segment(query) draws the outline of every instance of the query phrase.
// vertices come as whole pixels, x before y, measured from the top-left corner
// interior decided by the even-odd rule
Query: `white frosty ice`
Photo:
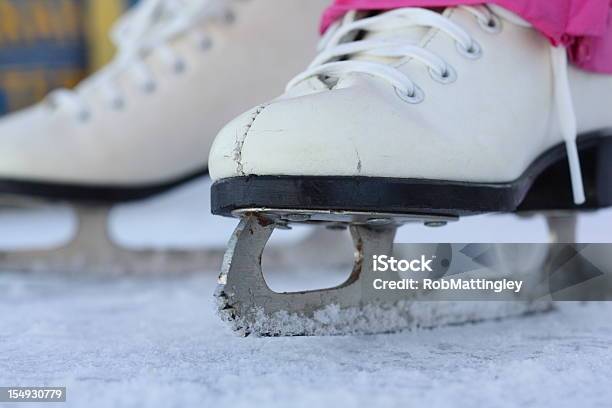
[[[234,336],[215,315],[211,300],[217,276],[211,275],[177,280],[167,279],[106,281],[85,279],[79,281],[0,274],[0,385],[67,385],[68,407],[288,407],[373,407],[419,406],[434,407],[528,407],[553,406],[557,408],[609,406],[612,395],[610,380],[612,376],[612,304],[561,304],[558,311],[529,317],[430,330],[417,330],[385,335],[318,337],[263,338]],[[318,318],[335,320],[332,310]]]

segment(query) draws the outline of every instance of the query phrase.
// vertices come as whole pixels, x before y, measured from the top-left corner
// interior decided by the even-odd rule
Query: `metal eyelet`
[[[125,100],[122,98],[114,98],[111,102],[111,108],[116,111],[122,111],[125,107]]]
[[[180,74],[186,71],[186,64],[184,60],[180,59],[173,64],[174,65],[173,69],[175,74]]]
[[[86,123],[90,121],[92,116],[91,112],[87,110],[81,110],[77,115],[77,120],[82,123]]]
[[[157,83],[153,81],[148,81],[142,85],[142,89],[146,94],[150,94],[154,93],[157,89]]]
[[[225,14],[224,12],[223,21],[224,23],[228,25],[232,25],[236,20],[236,16],[234,12],[230,10],[228,10]]]
[[[437,82],[444,84],[449,84],[457,80],[457,74],[455,70],[449,65],[447,65],[443,72],[438,72],[430,67],[429,70],[430,76]]]
[[[503,24],[500,18],[494,15],[491,15],[490,19],[486,20],[478,19],[478,22],[481,28],[486,32],[492,34],[499,34],[503,28]]]
[[[425,94],[421,88],[415,85],[414,88],[414,92],[411,96],[403,92],[396,87],[394,87],[396,93],[399,98],[408,103],[413,104],[418,104],[423,102],[425,98]]]
[[[198,45],[199,47],[202,51],[207,51],[211,49],[213,46],[213,39],[207,36],[202,38],[198,41]]]
[[[477,42],[473,40],[469,48],[464,47],[460,42],[456,42],[456,47],[460,54],[469,59],[479,59],[482,55],[482,50],[481,46]]]

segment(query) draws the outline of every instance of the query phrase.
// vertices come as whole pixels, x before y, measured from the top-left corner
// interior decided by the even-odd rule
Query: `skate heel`
[[[558,160],[539,175],[536,179],[517,211],[521,212],[551,210],[593,210],[612,206],[612,137],[600,135],[589,137],[585,137],[579,143],[579,152],[583,174],[586,198],[586,202],[581,205],[576,205],[573,199],[570,175],[566,156]]]

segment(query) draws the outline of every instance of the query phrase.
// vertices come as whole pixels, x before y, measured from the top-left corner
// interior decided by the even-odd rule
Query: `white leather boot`
[[[106,239],[105,227],[108,204],[148,197],[207,173],[208,153],[214,137],[228,120],[261,100],[269,99],[282,91],[286,79],[311,59],[318,36],[316,25],[328,0],[143,0],[119,20],[111,35],[119,50],[114,60],[73,90],[58,90],[33,107],[0,119],[0,195],[2,202],[22,204],[35,198],[68,201],[76,204],[81,221],[75,242],[61,251],[0,254],[0,264],[5,269],[49,269],[80,273],[87,269],[141,271],[198,270],[211,261],[209,256],[199,251],[134,255],[133,251],[119,251]],[[166,258],[177,259],[173,268]],[[214,253],[213,264],[220,258]]]
[[[288,77],[311,58],[317,38],[316,22],[327,1],[321,0],[145,0],[124,16],[115,27],[112,36],[118,48],[117,56],[111,63],[79,85],[75,90],[57,90],[37,105],[0,120],[0,193],[18,192],[47,197],[73,198],[93,201],[138,198],[163,189],[207,170],[208,154],[213,138],[228,120],[258,102],[275,96],[282,88]]]
[[[565,50],[554,47],[522,19],[500,7],[451,7],[440,13],[426,9],[406,8],[369,16],[350,13],[326,33],[319,55],[306,70],[291,81],[284,96],[257,106],[228,124],[215,140],[208,163],[213,180],[212,199],[213,213],[243,217],[231,243],[223,277],[226,286],[217,293],[237,329],[266,332],[254,322],[257,309],[272,321],[277,313],[293,312],[308,319],[339,298],[342,308],[362,307],[378,300],[356,276],[367,274],[369,255],[389,252],[396,227],[412,220],[438,226],[464,215],[497,212],[592,209],[612,205],[612,110],[612,76],[592,74],[569,67]],[[297,222],[351,225],[359,255],[352,279],[340,288],[288,300],[281,295],[268,293],[261,276],[256,256],[276,224],[285,225]],[[571,219],[558,228],[565,242],[573,238]],[[352,290],[362,295],[346,296],[340,294]],[[297,331],[309,332],[307,323]],[[377,317],[370,321],[377,328]]]

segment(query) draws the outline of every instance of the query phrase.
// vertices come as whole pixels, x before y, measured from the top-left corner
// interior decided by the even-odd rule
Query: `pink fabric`
[[[612,0],[489,0],[488,3],[493,3],[519,14],[545,35],[555,44],[565,44],[568,48],[570,57],[575,64],[586,70],[603,73],[612,73]],[[484,4],[484,0],[335,0],[333,4],[327,9],[323,17],[321,30],[325,31],[331,23],[345,14],[348,10],[383,10],[404,7],[439,7],[446,6]]]

